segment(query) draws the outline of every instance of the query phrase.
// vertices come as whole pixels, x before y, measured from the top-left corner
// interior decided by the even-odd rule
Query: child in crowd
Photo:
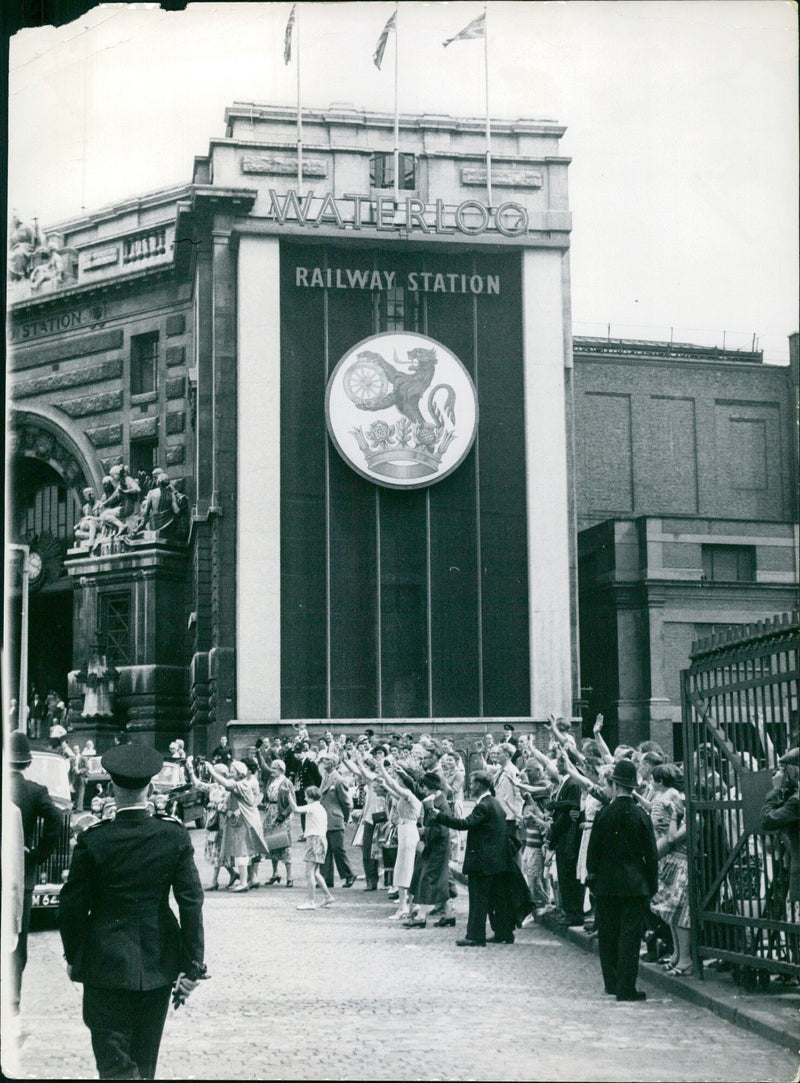
[[[321,867],[325,860],[327,849],[327,813],[320,800],[320,789],[316,786],[310,786],[305,789],[306,804],[297,805],[292,791],[288,788],[287,793],[292,811],[305,814],[305,835],[306,843],[305,860],[308,897],[307,901],[297,906],[298,910],[316,910],[316,889],[318,885],[324,896],[321,906],[330,906],[335,899],[327,886],[321,873]]]

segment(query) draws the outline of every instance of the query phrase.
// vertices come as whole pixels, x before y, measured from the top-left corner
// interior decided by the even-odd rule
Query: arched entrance
[[[48,418],[16,410],[12,415],[10,432],[11,456],[9,467],[9,542],[29,546],[28,667],[27,703],[30,709],[37,691],[43,703],[51,691],[60,700],[67,701],[67,675],[73,667],[73,587],[64,567],[64,559],[73,542],[75,525],[81,515],[81,490],[95,478],[71,434],[61,430]],[[22,579],[20,557],[13,554],[9,564],[6,620],[11,698],[17,698],[22,630]]]

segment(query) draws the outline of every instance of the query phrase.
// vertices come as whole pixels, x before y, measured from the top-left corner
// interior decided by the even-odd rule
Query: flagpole
[[[302,123],[300,81],[300,28],[299,5],[296,8],[295,24],[296,34],[297,100],[297,163],[298,197],[302,195]]]
[[[490,210],[492,206],[491,161],[491,135],[489,101],[488,53],[488,22],[487,5],[484,5],[484,48],[485,70],[485,91],[486,113],[486,158],[488,206]]]
[[[394,81],[395,103],[394,128],[394,197],[396,208],[399,202],[399,117],[398,94],[398,56],[399,40],[398,15],[399,3],[396,3],[395,16],[395,60]]]

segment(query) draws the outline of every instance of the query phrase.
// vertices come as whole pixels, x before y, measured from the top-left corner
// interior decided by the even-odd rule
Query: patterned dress
[[[286,861],[287,855],[291,855],[291,809],[288,798],[288,791],[292,786],[284,774],[270,781],[266,790],[263,823],[265,836],[276,830],[285,830],[289,837],[290,847],[270,850],[269,857],[275,861]]]

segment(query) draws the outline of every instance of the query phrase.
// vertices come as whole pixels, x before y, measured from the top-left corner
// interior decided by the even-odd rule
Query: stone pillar
[[[241,720],[279,719],[281,714],[280,493],[280,289],[279,240],[244,236],[239,240],[238,267],[238,373],[239,431],[238,440],[237,577],[237,718]]]
[[[523,254],[522,282],[526,463],[531,712],[534,719],[545,719],[550,712],[568,717],[572,714],[573,643],[571,638],[567,442],[565,407],[562,253],[556,249],[526,249]]]
[[[69,677],[71,713],[83,735],[100,739],[99,748],[110,743],[110,733],[125,726],[129,735],[164,750],[173,738],[188,735],[189,715],[189,673],[186,664],[186,572],[188,556],[186,550],[161,542],[137,541],[108,554],[89,554],[84,550],[71,550],[65,566],[74,584],[74,662],[76,669]],[[110,662],[119,672],[115,694],[115,719],[106,721],[78,720],[83,698],[76,680],[76,671],[86,666],[93,652],[104,596],[113,596],[127,617],[117,629],[117,643],[102,646]]]

